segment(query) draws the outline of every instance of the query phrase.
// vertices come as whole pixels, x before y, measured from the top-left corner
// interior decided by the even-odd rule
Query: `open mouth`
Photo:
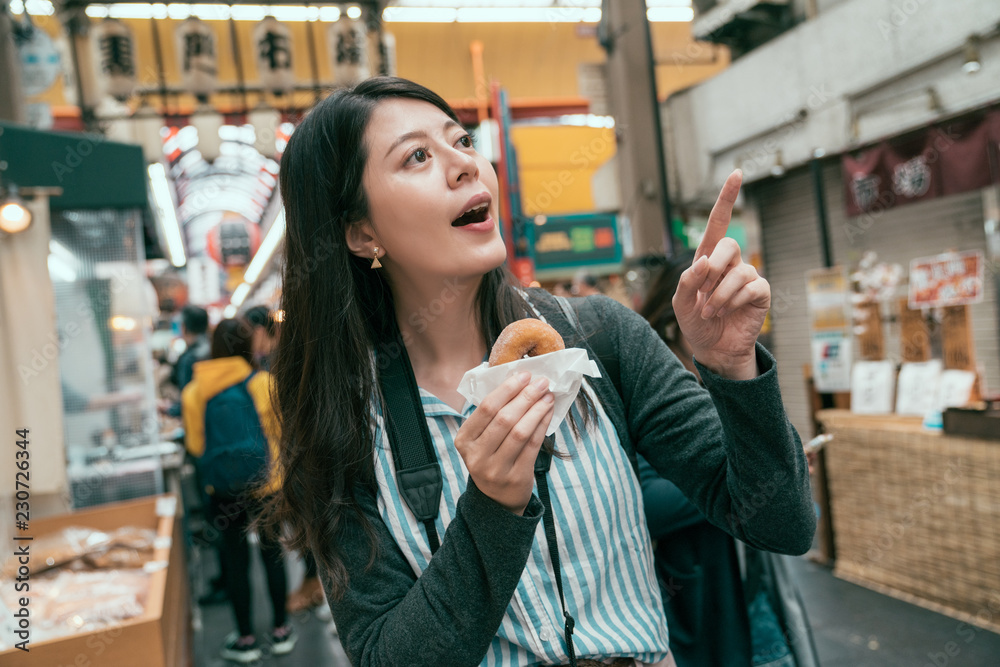
[[[486,221],[489,216],[489,203],[484,203],[467,211],[453,222],[451,226],[460,227],[476,223],[480,223]]]

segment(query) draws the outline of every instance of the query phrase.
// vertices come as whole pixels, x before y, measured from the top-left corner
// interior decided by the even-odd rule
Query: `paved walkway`
[[[792,559],[792,569],[803,592],[823,667],[1000,667],[1000,635],[972,628],[958,621],[835,578],[829,570],[803,559]],[[349,663],[337,638],[321,613],[307,612],[293,617],[292,621],[301,636],[292,654],[281,657],[266,657],[260,664],[267,667],[308,665],[314,667],[349,667]],[[196,620],[195,643],[195,667],[225,667],[231,665],[217,656],[224,637],[235,627],[228,605],[200,607]],[[254,556],[254,618],[260,636],[266,636],[270,621],[269,605],[264,592],[264,575],[258,556]],[[191,572],[202,572],[206,578],[214,573],[214,560],[202,567],[203,551],[197,548],[192,555]],[[290,586],[296,588],[302,576],[301,563],[289,562]],[[203,589],[198,587],[194,594],[198,595]]]

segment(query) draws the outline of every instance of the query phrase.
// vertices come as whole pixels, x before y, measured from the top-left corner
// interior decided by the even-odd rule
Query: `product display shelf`
[[[43,641],[31,641],[29,653],[14,649],[0,653],[0,664],[14,664],[23,667],[52,667],[58,665],[116,667],[187,667],[192,664],[189,593],[178,498],[174,493],[105,505],[67,514],[31,521],[29,533],[36,538],[72,526],[82,526],[109,532],[124,526],[154,529],[157,535],[156,549],[146,570],[151,572],[144,611],[141,615],[101,629]]]

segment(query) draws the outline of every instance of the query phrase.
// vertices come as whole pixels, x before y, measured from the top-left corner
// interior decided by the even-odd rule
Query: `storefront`
[[[938,359],[946,369],[959,368],[949,354],[947,318],[957,310],[968,315],[967,369],[978,371],[981,395],[996,394],[1000,384],[1000,350],[997,257],[998,114],[979,113],[790,172],[751,186],[747,198],[760,215],[767,278],[772,284],[773,351],[784,372],[779,376],[788,413],[805,440],[819,428],[835,437],[827,446],[816,482],[822,508],[820,557],[831,560],[837,575],[984,627],[997,628],[974,616],[985,600],[980,593],[1000,587],[995,570],[980,557],[978,547],[995,551],[996,545],[982,542],[998,519],[986,480],[1000,473],[996,466],[997,443],[929,430],[929,415],[900,416],[902,385],[896,386],[899,362]],[[827,403],[845,408],[817,412],[822,402],[799,370],[814,378],[821,360],[816,351],[816,290],[806,279],[822,266],[839,267],[845,287],[843,332],[850,347],[841,386],[831,389]],[[974,274],[978,296],[968,306],[910,308],[911,261],[954,251],[984,264]],[[854,412],[878,412],[852,395],[851,361],[883,359],[890,364],[890,394],[884,414],[857,415],[845,410],[854,398]],[[939,387],[930,383],[916,393],[935,396]],[[872,275],[883,276],[884,285],[867,284]],[[817,206],[818,194],[825,197],[825,207]]]
[[[18,637],[16,615],[23,607],[13,586],[4,587],[0,618],[3,640],[0,659],[27,665],[69,664],[99,644],[109,663],[126,664],[141,652],[145,664],[181,664],[191,649],[187,641],[190,610],[177,489],[182,447],[161,437],[154,401],[154,363],[150,348],[152,324],[158,312],[156,296],[146,277],[146,246],[157,242],[146,235],[147,200],[145,170],[140,148],[108,142],[93,136],[42,132],[0,123],[0,161],[5,192],[16,186],[33,218],[25,230],[0,237],[0,421],[11,430],[2,447],[6,459],[16,463],[25,484],[11,493],[23,515],[4,537],[11,544],[30,544],[31,642],[27,654],[12,647]],[[18,573],[18,563],[4,557],[5,577]],[[55,566],[67,566],[52,576],[38,577]],[[139,499],[95,509],[90,506]]]

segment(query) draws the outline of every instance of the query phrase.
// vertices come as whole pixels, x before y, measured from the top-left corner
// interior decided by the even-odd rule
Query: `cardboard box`
[[[189,592],[178,499],[173,493],[141,499],[104,505],[77,512],[31,521],[28,534],[37,537],[71,526],[83,526],[110,532],[125,525],[155,530],[160,543],[155,550],[152,563],[163,565],[151,572],[144,614],[94,632],[86,632],[40,642],[30,641],[29,652],[13,649],[0,653],[0,663],[30,667],[187,667],[192,664]]]

